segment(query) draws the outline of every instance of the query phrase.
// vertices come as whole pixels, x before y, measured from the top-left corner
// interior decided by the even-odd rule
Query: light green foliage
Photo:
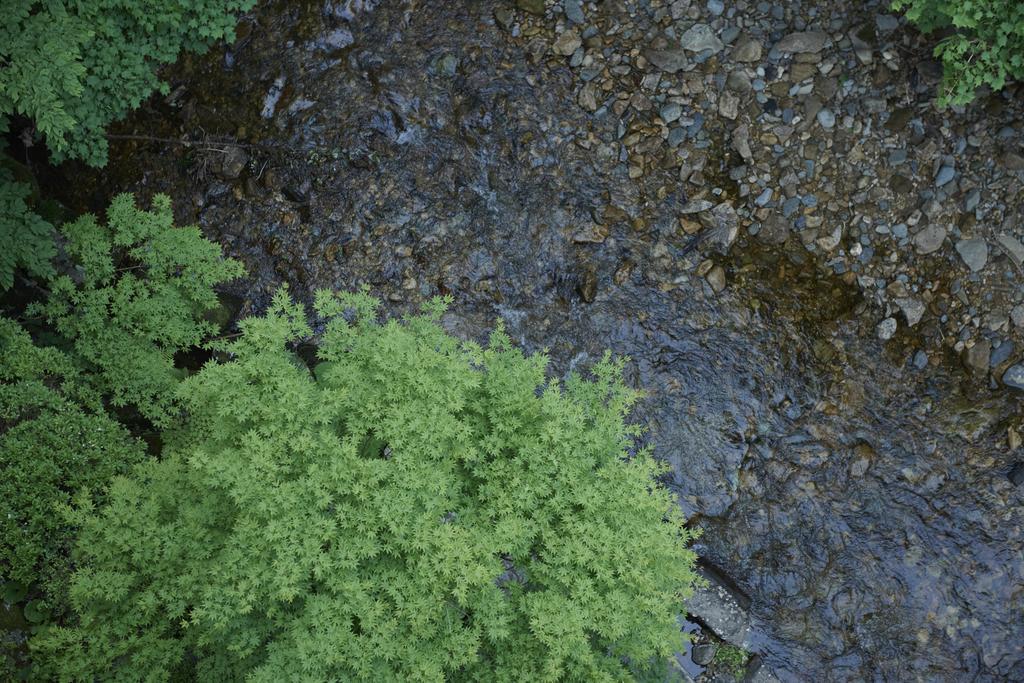
[[[113,475],[124,472],[143,457],[144,449],[123,427],[96,409],[100,403],[82,383],[80,375],[69,358],[56,349],[35,347],[27,333],[11,320],[0,318],[0,473],[0,583],[15,582],[23,586],[35,585],[42,592],[47,612],[60,611],[65,598],[72,533],[57,508],[70,502],[71,493],[80,489],[99,490]]]
[[[80,623],[46,631],[33,645],[52,679],[163,680],[172,675],[210,681],[441,681],[628,680],[683,645],[676,617],[693,580],[693,558],[678,504],[654,479],[664,471],[646,451],[628,455],[637,428],[622,423],[638,395],[621,384],[620,365],[607,358],[594,368],[594,381],[573,377],[563,385],[546,377],[546,357],[521,355],[499,326],[487,348],[455,340],[437,324],[445,302],[433,301],[420,316],[378,323],[377,302],[365,294],[317,294],[316,311],[328,320],[319,351],[322,362],[312,374],[288,347],[311,334],[303,310],[280,291],[266,317],[243,320],[241,338],[222,346],[231,361],[211,363],[180,386],[190,420],[167,441],[163,457],[114,480],[104,508],[83,499],[73,518],[82,528],[72,594]]]
[[[731,674],[738,680],[743,674],[750,655],[745,649],[724,642],[715,652],[714,663],[716,667],[726,672]]]
[[[0,131],[6,130],[6,117],[17,113],[33,120],[39,132],[44,136],[56,162],[75,157],[97,167],[106,164],[107,146],[103,131],[109,122],[121,119],[156,89],[166,90],[155,75],[156,67],[174,61],[181,50],[202,51],[219,39],[232,37],[237,14],[252,7],[254,0],[45,0],[5,0],[0,28]]]
[[[169,198],[161,195],[154,198],[152,211],[138,210],[130,194],[117,196],[108,209],[106,226],[88,214],[60,228],[67,240],[66,250],[80,267],[80,283],[65,274],[51,281],[51,295],[45,303],[31,307],[29,313],[43,316],[71,345],[70,356],[86,373],[96,391],[108,397],[114,406],[132,405],[156,424],[166,424],[173,414],[173,395],[178,378],[172,361],[175,353],[201,344],[216,328],[200,316],[217,305],[214,286],[242,275],[240,263],[223,258],[220,246],[204,239],[197,226],[174,228]]]
[[[53,240],[54,227],[33,211],[25,201],[31,193],[29,185],[15,181],[13,176],[7,168],[0,166],[0,291],[8,289],[13,285],[14,270],[22,267],[32,276],[47,277],[53,274],[52,260],[56,252]]]
[[[894,0],[892,8],[905,11],[907,18],[916,24],[924,33],[953,26],[955,33],[941,40],[935,49],[935,55],[941,58],[944,66],[943,92],[939,95],[939,103],[944,106],[950,104],[966,104],[973,100],[978,86],[987,85],[994,90],[1001,90],[1008,80],[1024,78],[1024,3],[1016,0]]]

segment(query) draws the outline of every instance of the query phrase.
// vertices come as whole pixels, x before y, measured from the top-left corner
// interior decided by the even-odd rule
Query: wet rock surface
[[[549,348],[555,373],[587,368],[606,349],[631,356],[627,381],[648,391],[635,419],[649,424],[648,440],[673,469],[667,481],[703,535],[697,549],[749,597],[749,650],[758,653],[763,680],[1004,680],[1024,677],[1020,619],[1024,579],[1024,490],[1006,475],[1021,454],[1008,435],[1020,432],[1022,391],[1013,388],[1024,345],[1020,259],[1022,154],[1019,107],[1013,92],[984,99],[966,112],[939,112],[930,104],[936,81],[926,44],[877,4],[860,3],[853,15],[809,3],[597,2],[451,2],[441,11],[407,1],[269,4],[244,21],[235,45],[186,61],[165,75],[178,98],[154,102],[115,131],[162,137],[170,142],[113,141],[110,167],[101,175],[68,166],[67,201],[77,209],[98,208],[113,191],[169,192],[182,223],[196,222],[247,265],[251,277],[235,291],[256,312],[283,281],[305,300],[314,288],[367,286],[401,312],[438,293],[455,297],[445,324],[457,334],[481,340],[499,316],[523,348]],[[236,141],[238,152],[203,143],[207,135]]]

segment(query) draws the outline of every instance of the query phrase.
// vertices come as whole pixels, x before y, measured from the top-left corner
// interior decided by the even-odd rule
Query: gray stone
[[[712,202],[704,199],[694,200],[687,202],[684,206],[679,209],[679,212],[683,214],[693,214],[702,212],[711,209],[714,205]]]
[[[765,188],[758,196],[755,200],[755,204],[760,207],[766,206],[771,200],[773,195],[773,192],[771,188]]]
[[[738,117],[739,97],[730,91],[724,91],[720,94],[719,103],[719,113],[728,120],[734,120]]]
[[[1009,151],[1004,153],[1001,159],[1001,163],[1007,170],[1016,171],[1024,170],[1024,157],[1014,152]]]
[[[918,299],[910,297],[896,298],[894,302],[900,309],[907,321],[908,326],[913,327],[919,323],[925,311],[924,303]]]
[[[823,128],[828,129],[833,128],[836,122],[835,116],[830,109],[824,108],[819,110],[816,117],[818,122]]]
[[[968,213],[974,212],[980,203],[981,194],[979,190],[976,188],[969,192],[965,198],[964,205],[964,211]]]
[[[501,28],[508,30],[514,25],[514,18],[512,12],[506,7],[499,7],[494,10],[494,16],[496,21]]]
[[[729,75],[726,82],[727,87],[734,91],[742,93],[749,93],[752,89],[751,82],[749,76],[741,69],[734,69]]]
[[[684,50],[680,49],[654,50],[650,49],[643,52],[646,58],[659,69],[668,73],[674,73],[688,68],[690,64]]]
[[[1003,384],[1012,388],[1024,391],[1024,363],[1018,363],[1008,368],[1004,373],[1002,377]]]
[[[582,6],[581,0],[563,0],[563,10],[568,20],[576,24],[581,24],[585,23],[586,19]]]
[[[820,52],[828,40],[828,35],[820,31],[809,31],[805,32],[797,32],[789,34],[781,39],[774,47],[775,50],[785,53],[813,53]]]
[[[676,103],[670,103],[663,106],[660,111],[660,117],[666,124],[671,123],[679,119],[683,110],[680,105]]]
[[[787,241],[789,234],[789,222],[779,215],[772,215],[763,223],[757,235],[758,239],[769,244],[781,244]]]
[[[958,241],[955,248],[971,271],[976,272],[984,268],[987,262],[988,256],[988,245],[981,237]]]
[[[1011,235],[1004,233],[997,236],[996,241],[1018,268],[1024,267],[1024,246],[1021,242]]]
[[[880,14],[875,17],[877,27],[879,31],[886,32],[890,32],[897,29],[899,25],[899,21],[897,17],[890,15],[882,15]]]
[[[713,660],[718,649],[716,645],[712,643],[702,643],[694,646],[691,652],[691,658],[696,665],[700,666],[708,666]]]
[[[723,0],[708,0],[707,4],[708,12],[717,17],[723,13],[725,8]]]
[[[711,574],[698,570],[699,574],[708,581],[706,585],[695,588],[693,594],[686,602],[687,611],[696,617],[719,638],[739,647],[749,646],[750,618],[748,611],[742,606],[738,597]]]
[[[744,34],[737,42],[731,53],[731,57],[735,62],[750,63],[757,62],[761,60],[763,48],[760,42]]]
[[[740,124],[733,130],[731,142],[731,147],[745,160],[750,160],[752,157],[752,152],[749,143],[749,127],[745,124]]]
[[[1010,317],[1016,327],[1020,328],[1024,328],[1024,304],[1018,304],[1011,310]]]
[[[354,41],[353,34],[347,28],[341,27],[333,30],[324,37],[323,43],[326,48],[335,50],[342,49],[351,45]]]
[[[236,179],[241,175],[249,161],[249,155],[242,147],[231,145],[226,148],[220,162],[218,171],[218,175],[225,179],[231,180]]]
[[[698,23],[689,28],[680,38],[680,45],[686,50],[699,53],[705,50],[711,50],[713,54],[721,51],[724,47],[723,43],[716,35],[713,29],[708,24]]]
[[[880,321],[876,327],[876,333],[879,339],[883,341],[888,341],[894,336],[897,329],[897,322],[895,318],[889,317]]]
[[[947,231],[945,226],[940,224],[930,224],[914,236],[913,241],[917,253],[922,254],[929,254],[938,250],[942,245],[946,237]]]
[[[555,41],[552,46],[552,50],[557,54],[563,56],[570,56],[582,45],[582,41],[576,31],[570,30],[562,33]]]
[[[722,292],[726,286],[726,275],[724,270],[721,265],[716,265],[706,274],[706,279],[710,287],[716,294]]]
[[[843,227],[841,223],[836,223],[831,232],[816,239],[815,242],[821,249],[827,252],[831,252],[838,247],[841,241],[843,233]]]
[[[956,174],[955,169],[949,166],[943,165],[939,170],[935,178],[935,183],[937,187],[941,187],[947,184],[953,180]]]
[[[703,224],[714,231],[711,236],[715,243],[721,247],[720,251],[726,252],[736,240],[739,230],[739,217],[731,203],[723,202],[715,206],[708,214],[701,214],[700,219]]]
[[[1024,460],[1015,464],[1008,473],[1008,478],[1015,487],[1024,484]]]
[[[990,363],[991,345],[988,340],[982,339],[969,348],[964,350],[963,359],[964,366],[972,373],[978,375],[982,375],[987,374]]]
[[[1015,349],[1014,343],[1009,340],[1003,340],[1000,344],[992,349],[990,357],[990,367],[995,368],[1001,365],[1009,360]]]
[[[923,370],[927,366],[929,359],[928,354],[923,350],[918,350],[915,354],[913,361],[914,366],[919,370]]]

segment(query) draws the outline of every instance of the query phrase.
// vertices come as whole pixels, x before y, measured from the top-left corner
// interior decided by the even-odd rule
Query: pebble
[[[698,23],[689,28],[680,38],[680,44],[683,49],[698,53],[709,50],[713,53],[717,53],[723,49],[724,45],[720,39],[716,36],[714,31],[708,24]]]
[[[987,262],[988,258],[988,246],[984,239],[978,238],[957,241],[955,246],[956,250],[972,272],[977,272],[983,269]]]
[[[1015,349],[1015,345],[1011,341],[1005,340],[993,349],[990,358],[990,367],[997,367],[1008,361]]]
[[[649,61],[661,70],[670,73],[675,73],[688,67],[690,63],[684,50],[680,49],[656,50],[645,50],[645,55]]]
[[[576,31],[565,31],[557,38],[552,46],[552,50],[557,54],[564,56],[570,56],[582,45],[582,41],[579,35]]]
[[[922,318],[925,311],[925,307],[923,302],[917,299],[910,297],[898,298],[894,301],[906,318],[908,326],[913,327],[917,325]]]
[[[716,265],[706,274],[706,279],[710,287],[716,294],[722,292],[726,286],[726,275],[724,270],[721,265]]]
[[[661,108],[659,114],[661,118],[666,124],[671,123],[679,119],[682,113],[682,109],[680,105],[676,103],[669,103]]]
[[[956,174],[955,169],[949,166],[944,165],[939,170],[935,178],[935,183],[937,187],[941,187],[947,184],[953,180]]]
[[[757,62],[761,60],[762,52],[763,49],[761,43],[751,37],[744,35],[737,42],[732,51],[731,57],[735,62],[748,63]]]
[[[964,211],[969,213],[974,211],[978,206],[980,202],[980,191],[976,188],[969,192],[964,202]]]
[[[876,328],[876,333],[879,339],[883,341],[888,341],[894,336],[897,329],[897,322],[895,318],[891,317],[888,317],[879,322]]]
[[[1008,368],[1004,373],[1002,377],[1002,381],[1005,385],[1018,390],[1024,391],[1024,363],[1018,363]]]
[[[715,16],[719,16],[724,12],[725,8],[724,2],[721,0],[709,0],[707,4],[707,8],[710,13]]]
[[[755,205],[762,207],[767,205],[771,200],[773,195],[773,191],[769,188],[765,188],[759,195],[755,200]]]
[[[730,120],[735,120],[738,115],[739,99],[735,94],[730,91],[723,91],[720,96],[719,103],[719,113],[724,117]]]
[[[814,53],[819,52],[823,49],[828,37],[826,33],[819,31],[809,31],[807,32],[798,32],[787,35],[783,38],[774,46],[773,50],[785,53]]]
[[[947,231],[944,225],[936,224],[930,224],[915,235],[913,240],[917,253],[922,254],[929,254],[935,252],[940,248],[946,237]]]
[[[353,34],[347,28],[341,27],[333,30],[324,37],[323,43],[327,48],[335,50],[342,49],[353,44],[354,40]]]
[[[816,117],[819,124],[826,129],[832,129],[837,121],[832,111],[824,107],[823,109],[819,110]]]
[[[977,375],[982,375],[987,374],[990,363],[991,345],[989,341],[984,339],[979,341],[969,348],[965,350],[963,360],[965,366],[968,370]]]
[[[878,30],[884,32],[890,32],[897,29],[899,25],[899,21],[897,17],[890,15],[876,15],[875,19]]]
[[[563,0],[563,10],[568,20],[573,23],[577,24],[581,24],[585,23],[586,19],[582,6],[581,0]]]
[[[717,652],[717,646],[711,643],[703,643],[693,646],[691,653],[691,658],[696,665],[700,666],[707,666],[711,664]]]

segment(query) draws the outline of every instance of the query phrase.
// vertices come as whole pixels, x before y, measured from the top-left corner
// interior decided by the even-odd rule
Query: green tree
[[[0,28],[0,132],[6,132],[8,117],[15,114],[31,119],[49,147],[56,163],[68,158],[80,159],[94,166],[103,166],[107,160],[106,125],[123,117],[157,89],[166,92],[166,87],[156,76],[157,67],[175,61],[180,51],[202,52],[219,39],[232,38],[237,15],[253,6],[254,0],[20,0],[5,0]]]
[[[12,115],[27,117],[49,148],[54,163],[76,158],[96,167],[106,165],[108,150],[105,128],[112,122],[123,118],[156,90],[166,92],[168,87],[157,78],[157,67],[175,61],[181,51],[202,52],[219,39],[231,39],[238,14],[251,8],[255,0],[4,0],[0,25],[0,135],[8,132]],[[49,276],[54,250],[52,225],[34,212],[26,201],[31,188],[0,166],[0,291],[11,288],[15,270],[21,268],[32,276]],[[0,151],[0,163],[11,160]]]
[[[0,317],[0,482],[0,582],[14,582],[40,596],[53,614],[64,611],[70,549],[75,531],[57,511],[78,490],[101,492],[114,474],[123,473],[144,457],[144,446],[106,412],[109,406],[132,405],[155,422],[168,424],[177,410],[172,401],[181,375],[174,370],[173,355],[202,343],[216,329],[201,316],[218,303],[212,287],[241,274],[240,264],[223,258],[219,246],[204,240],[196,227],[174,228],[167,197],[156,197],[153,212],[138,210],[128,194],[114,199],[105,226],[89,215],[64,226],[68,254],[75,263],[73,274],[53,278],[49,300],[28,309],[52,322],[54,329],[42,330],[53,346],[36,346],[28,332],[12,320]]]
[[[138,210],[131,195],[116,196],[108,209],[106,226],[89,213],[61,227],[67,250],[76,263],[76,278],[65,274],[50,280],[50,297],[43,303],[31,306],[28,313],[41,316],[71,345],[68,351],[77,365],[87,371],[87,380],[116,407],[130,405],[156,424],[166,424],[173,416],[172,399],[179,374],[174,367],[174,353],[197,346],[217,331],[215,326],[201,317],[219,304],[213,287],[240,276],[244,270],[238,262],[223,258],[221,247],[205,239],[196,226],[175,227],[169,198],[163,194],[154,197],[152,211]]]
[[[129,476],[115,478],[104,507],[82,498],[70,519],[81,529],[72,594],[80,622],[46,631],[33,644],[53,679],[161,680],[176,674],[200,680],[489,680],[625,680],[659,665],[683,643],[676,619],[694,577],[689,538],[676,500],[654,480],[663,470],[645,450],[629,454],[638,429],[623,422],[638,395],[621,383],[621,365],[607,358],[595,367],[593,382],[573,376],[563,384],[547,378],[545,356],[523,357],[499,327],[486,348],[452,339],[438,324],[445,303],[435,300],[418,316],[378,323],[377,302],[365,294],[317,294],[316,311],[327,320],[314,374],[288,348],[311,334],[303,311],[281,291],[266,316],[245,320],[240,338],[222,346],[228,361],[212,362],[180,386],[189,421],[167,438],[163,458],[138,465]]]
[[[905,11],[906,17],[924,32],[953,28],[953,32],[939,42],[935,49],[935,55],[941,59],[944,67],[943,89],[938,98],[940,105],[965,104],[973,100],[978,87],[986,85],[995,90],[1001,90],[1008,80],[1024,78],[1024,4],[1018,0],[966,0],[955,2],[948,0],[894,0],[893,9]]]

